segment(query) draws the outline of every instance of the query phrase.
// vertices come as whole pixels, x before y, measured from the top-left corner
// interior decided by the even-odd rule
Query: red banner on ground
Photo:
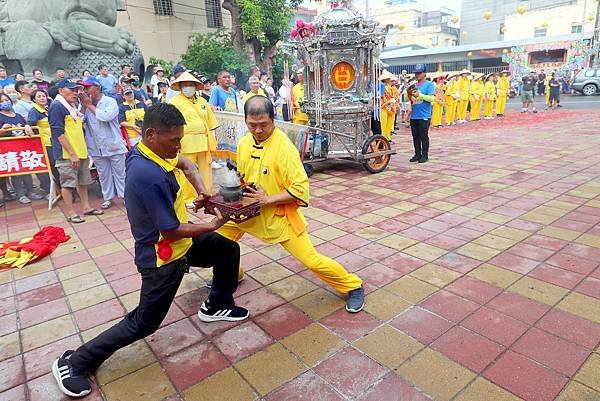
[[[0,177],[5,177],[37,173],[48,172],[50,167],[45,147],[40,136],[24,136],[20,137],[10,137],[0,138]]]

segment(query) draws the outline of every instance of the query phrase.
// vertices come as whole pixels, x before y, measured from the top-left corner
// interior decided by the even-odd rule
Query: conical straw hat
[[[191,82],[195,83],[197,88],[198,87],[203,86],[201,82],[195,77],[190,73],[186,71],[187,72],[183,72],[172,84],[171,87],[173,90],[180,91],[181,89],[180,83],[185,82]]]

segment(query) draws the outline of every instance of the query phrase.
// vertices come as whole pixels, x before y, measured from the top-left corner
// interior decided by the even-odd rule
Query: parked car
[[[573,78],[573,82],[571,88],[578,92],[582,93],[584,95],[594,95],[600,93],[600,68],[584,68]]]

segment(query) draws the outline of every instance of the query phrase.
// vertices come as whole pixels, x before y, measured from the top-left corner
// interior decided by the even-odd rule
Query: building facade
[[[128,0],[118,15],[117,25],[126,29],[133,33],[146,59],[152,56],[177,62],[186,51],[197,33],[205,33],[215,31],[219,28],[231,28],[231,18],[228,12],[222,8],[220,0]]]
[[[386,48],[404,47],[408,46],[424,48],[431,48],[457,46],[459,38],[459,31],[456,25],[452,20],[456,13],[452,10],[443,8],[439,10],[429,11],[424,11],[419,4],[411,1],[395,2],[389,1],[384,8],[369,9],[369,16],[384,26],[389,25],[391,26],[386,39]]]
[[[508,40],[516,40],[576,34],[581,34],[594,31],[595,18],[599,4],[596,0],[532,0],[528,1],[510,0],[503,1],[489,0],[463,0],[460,24],[461,30],[460,45]]]

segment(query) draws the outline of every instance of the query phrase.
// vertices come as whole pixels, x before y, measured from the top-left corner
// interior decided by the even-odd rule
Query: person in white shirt
[[[181,64],[176,64],[173,68],[172,72],[175,80],[184,72],[186,71],[185,67]],[[166,96],[166,102],[170,102],[171,99],[180,93],[180,92],[173,89],[169,86]]]
[[[152,76],[150,84],[152,95],[154,102],[156,102],[159,96],[159,89],[158,84],[159,82],[163,82],[169,85],[169,80],[165,77],[164,76],[164,69],[159,64],[155,69],[155,74]]]
[[[22,116],[27,121],[28,116],[30,110],[34,107],[34,103],[31,98],[31,95],[34,89],[33,85],[24,80],[16,81],[15,89],[20,95],[20,100],[16,103],[14,107],[14,111]]]

